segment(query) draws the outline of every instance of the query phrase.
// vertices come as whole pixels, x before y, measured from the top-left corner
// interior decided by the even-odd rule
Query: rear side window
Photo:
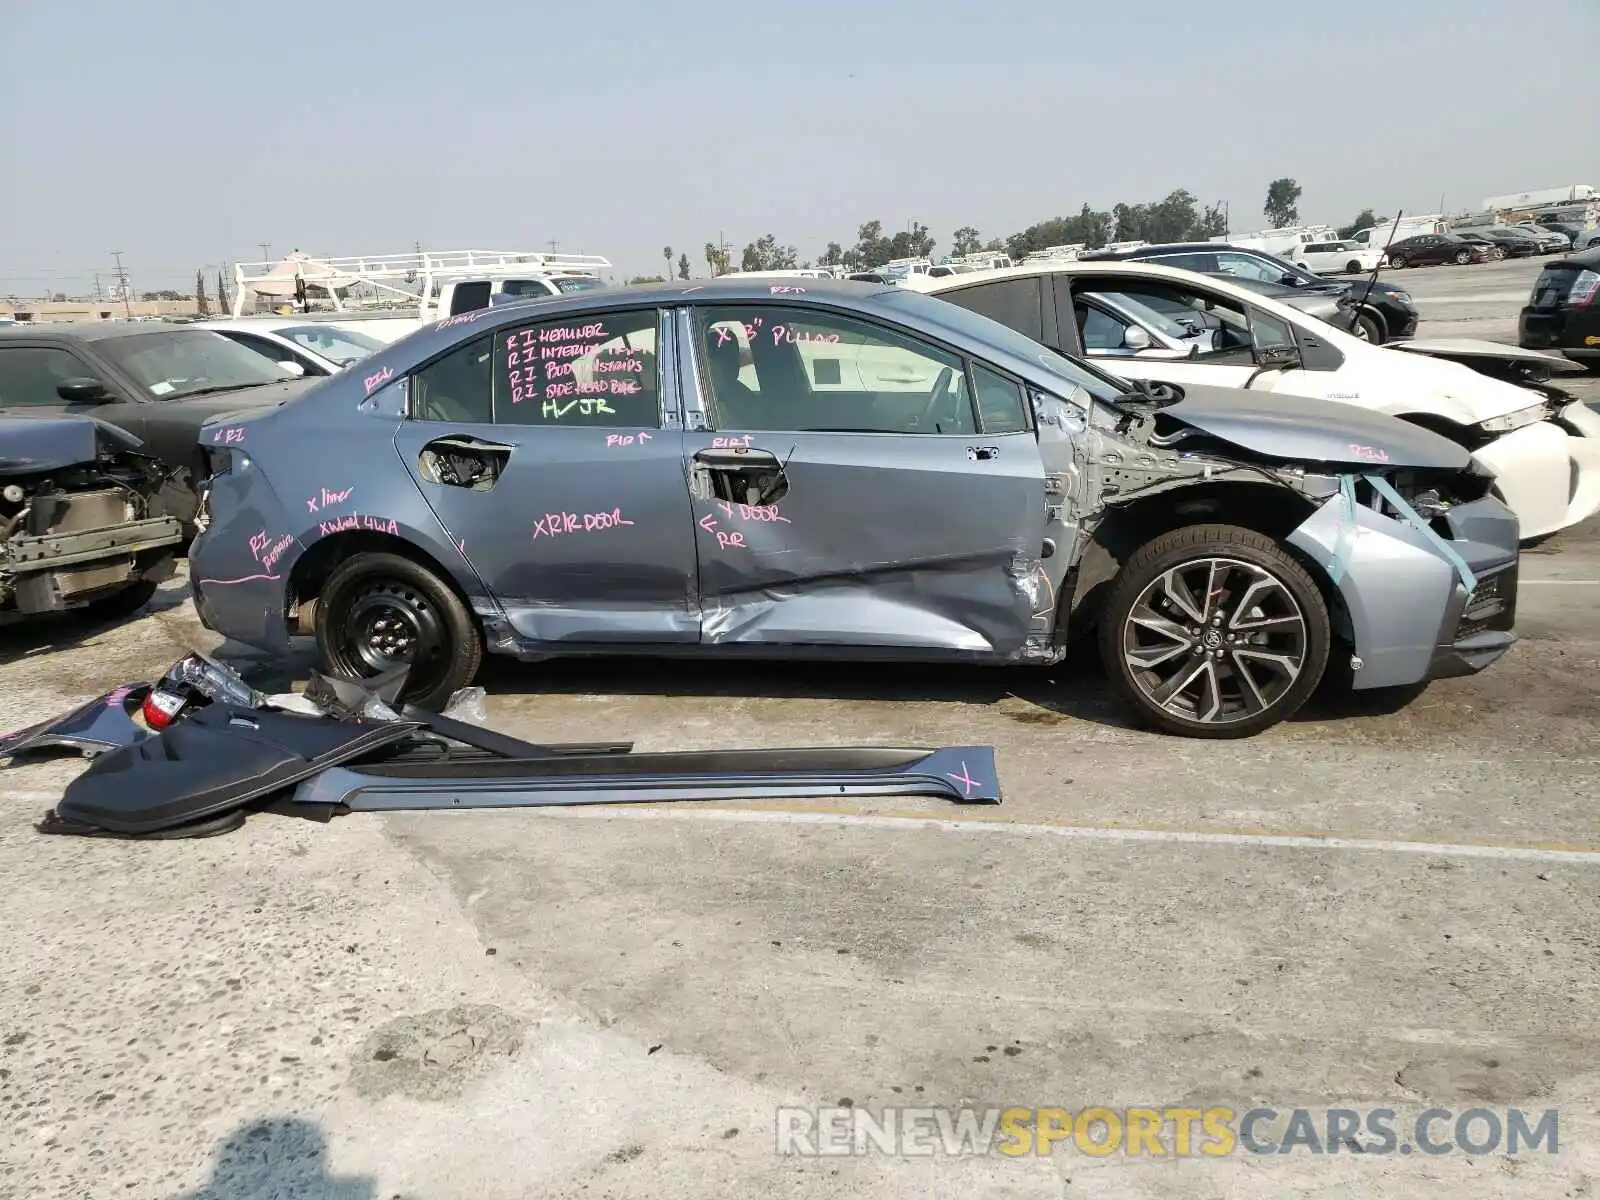
[[[494,407],[496,422],[503,424],[596,427],[658,428],[660,424],[660,400],[657,309],[648,309],[565,316],[500,330],[495,336]]]
[[[458,282],[452,291],[451,316],[488,308],[490,303],[490,281]]]
[[[41,347],[0,347],[0,407],[61,406],[69,403],[57,394],[57,386],[66,379],[90,377],[91,373],[74,355],[62,349]]]
[[[990,318],[1036,341],[1044,341],[1042,293],[1043,275],[1000,281],[960,289],[942,294],[940,298],[955,303],[968,310]]]

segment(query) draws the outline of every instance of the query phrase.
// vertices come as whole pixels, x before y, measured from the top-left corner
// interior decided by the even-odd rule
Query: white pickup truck
[[[467,250],[376,256],[313,258],[296,252],[280,262],[236,263],[232,316],[237,321],[262,300],[308,323],[326,323],[390,343],[432,322],[491,307],[495,297],[512,296],[531,298],[606,287],[600,271],[612,268],[609,260],[601,256]],[[311,302],[328,306],[318,311],[304,311]]]

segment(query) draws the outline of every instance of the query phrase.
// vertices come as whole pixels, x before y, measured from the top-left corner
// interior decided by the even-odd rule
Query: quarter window
[[[494,413],[500,424],[590,427],[660,427],[660,401],[657,309],[566,316],[501,330],[495,334],[494,371]]]
[[[983,432],[987,434],[1026,433],[1031,427],[1027,412],[1025,391],[1020,384],[978,363],[973,363],[973,384]]]
[[[65,350],[43,347],[11,347],[0,349],[0,407],[38,406],[61,406],[69,403],[57,394],[58,385],[68,379],[89,377],[91,373],[75,356]]]
[[[717,429],[927,434],[972,434],[977,428],[963,362],[958,356],[894,331],[836,313],[771,305],[707,306],[697,314],[697,343]]]
[[[418,420],[466,423],[488,423],[492,420],[491,359],[493,344],[491,337],[483,336],[459,346],[415,373],[411,390],[411,417]]]

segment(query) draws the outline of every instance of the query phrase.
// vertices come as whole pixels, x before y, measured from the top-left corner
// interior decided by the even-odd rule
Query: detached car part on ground
[[[399,701],[405,670],[359,684],[314,676],[303,695],[263,696],[230,670],[203,655],[190,654],[154,684],[127,685],[65,716],[0,738],[0,756],[15,756],[50,747],[75,747],[94,759],[37,827],[42,833],[121,838],[190,838],[226,833],[243,825],[247,809],[264,803],[282,812],[323,819],[355,811],[488,808],[780,797],[918,795],[966,803],[999,804],[1001,797],[992,747],[943,748],[850,747],[634,753],[631,742],[542,744],[523,741],[446,715],[422,712]]]
[[[131,615],[149,601],[160,581],[172,577],[182,532],[179,522],[162,514],[158,497],[166,474],[143,450],[139,440],[114,427],[87,418],[0,418],[0,624],[48,613],[77,611],[96,619]]]
[[[1551,372],[1576,370],[1564,359],[1477,339],[1413,340],[1377,347],[1232,281],[1147,262],[1075,262],[1019,268],[922,284],[919,290],[1002,321],[1064,353],[1083,355],[1125,378],[1246,388],[1281,398],[1300,396],[1338,402],[1345,410],[1373,410],[1446,435],[1494,477],[1494,492],[1517,514],[1523,539],[1542,538],[1585,520],[1600,510],[1600,415],[1551,381]]]
[[[326,673],[352,678],[410,665],[409,698],[433,708],[473,678],[485,651],[530,661],[571,654],[1052,665],[1066,656],[1072,635],[1094,631],[1116,691],[1139,718],[1168,732],[1201,737],[1245,737],[1292,715],[1334,662],[1361,690],[1405,685],[1487,666],[1513,642],[1517,525],[1463,449],[1425,429],[1342,405],[1205,388],[1139,388],[1068,359],[996,322],[903,288],[815,280],[783,285],[747,280],[628,289],[501,308],[441,322],[374,355],[361,370],[316,382],[298,403],[205,431],[212,467],[190,569],[197,609],[206,627],[267,652],[285,651],[294,633],[315,633]]]

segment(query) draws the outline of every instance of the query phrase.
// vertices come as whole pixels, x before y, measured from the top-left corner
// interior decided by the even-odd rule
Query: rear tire
[[[1327,604],[1308,573],[1269,537],[1242,527],[1212,523],[1181,528],[1153,539],[1129,556],[1112,585],[1099,620],[1099,645],[1103,664],[1118,698],[1141,723],[1180,736],[1210,740],[1250,737],[1292,716],[1315,690],[1326,668],[1332,637]]]
[[[1346,264],[1346,272],[1350,274],[1357,274],[1362,273],[1361,263],[1353,260]]]
[[[412,666],[401,699],[422,708],[438,712],[456,690],[468,685],[478,670],[484,650],[477,620],[453,589],[430,570],[409,558],[385,552],[365,552],[350,557],[330,574],[319,594],[315,630],[321,669],[347,679],[369,678],[407,662]]]
[[[1403,269],[1408,265],[1403,255],[1388,255],[1388,265],[1393,269]]]

